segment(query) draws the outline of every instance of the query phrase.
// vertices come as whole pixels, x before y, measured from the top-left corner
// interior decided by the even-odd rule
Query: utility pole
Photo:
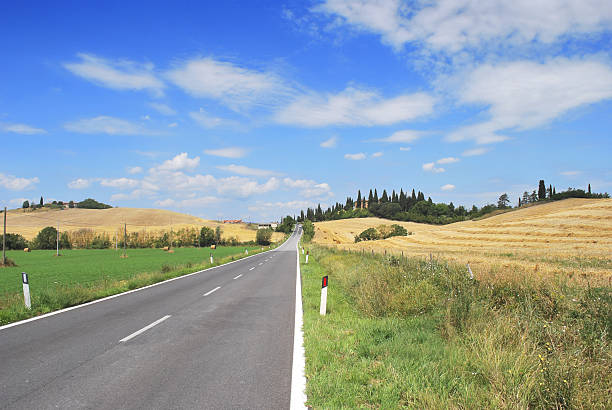
[[[127,230],[126,223],[124,223],[124,254],[124,258],[126,257],[126,253],[127,239]]]
[[[5,265],[6,263],[6,258],[5,251],[6,245],[5,241],[6,237],[6,219],[7,207],[4,207],[4,222],[3,241],[3,250],[2,265]]]
[[[115,237],[115,249],[117,252],[118,246],[118,231],[116,228]]]
[[[57,232],[56,239],[56,256],[59,256],[59,221],[58,219],[57,225],[57,229],[56,234]]]

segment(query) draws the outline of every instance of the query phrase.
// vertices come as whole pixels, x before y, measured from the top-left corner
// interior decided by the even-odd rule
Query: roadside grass
[[[488,282],[469,279],[463,266],[450,265],[440,260],[404,259],[379,255],[358,254],[309,245],[310,259],[307,266],[301,254],[308,405],[317,408],[407,407],[412,408],[612,408],[612,291],[611,287],[589,288],[573,287],[562,281],[546,282],[517,278]],[[329,275],[328,314],[324,318],[319,315],[321,276]]]
[[[214,266],[222,264],[261,252],[261,246],[240,247],[219,247],[214,250],[207,248],[175,248],[173,253],[168,253],[158,249],[127,249],[128,258],[120,258],[124,251],[111,249],[95,250],[63,250],[60,257],[56,257],[54,251],[33,251],[29,253],[14,251],[7,252],[18,266],[0,268],[0,325],[2,325],[145,286]],[[21,278],[21,272],[28,272],[32,302],[32,310],[25,309],[23,300]],[[209,263],[211,252],[214,258],[214,264]],[[247,256],[244,252],[245,248],[250,250]]]

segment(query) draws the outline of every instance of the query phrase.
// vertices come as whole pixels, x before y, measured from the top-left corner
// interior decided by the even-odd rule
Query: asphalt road
[[[134,409],[246,408],[287,409],[290,403],[296,282],[296,243],[299,237],[296,232],[286,243],[277,249],[207,271],[31,322],[0,330],[0,408],[31,409],[61,408]]]

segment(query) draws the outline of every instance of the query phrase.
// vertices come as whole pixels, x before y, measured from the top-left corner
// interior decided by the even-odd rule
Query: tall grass
[[[612,289],[608,287],[578,287],[558,278],[534,281],[517,274],[480,281],[470,279],[464,266],[449,264],[441,260],[406,259],[389,256],[349,253],[311,245],[310,252],[314,266],[305,265],[306,270],[319,269],[330,275],[330,286],[336,285],[334,292],[342,294],[335,307],[346,302],[347,317],[360,318],[373,324],[395,322],[390,337],[404,337],[409,344],[411,333],[432,327],[434,333],[427,336],[439,354],[432,353],[426,364],[434,369],[418,368],[416,374],[404,375],[395,367],[402,367],[408,351],[393,344],[376,358],[387,371],[380,375],[380,383],[396,393],[382,401],[383,393],[373,395],[364,402],[335,402],[333,406],[369,406],[527,408],[612,408]],[[312,319],[310,331],[306,331],[307,358],[317,363],[319,353],[308,349],[308,338],[319,338],[317,332],[334,332],[326,327],[336,319]],[[379,332],[360,335],[354,348],[358,351],[372,349],[387,337]],[[317,402],[317,375],[312,371],[312,404],[326,406],[330,403],[323,400]],[[420,390],[414,388],[413,378],[420,379],[424,387]],[[332,325],[339,332],[344,331],[340,322]],[[342,367],[342,362],[336,361],[334,366]]]

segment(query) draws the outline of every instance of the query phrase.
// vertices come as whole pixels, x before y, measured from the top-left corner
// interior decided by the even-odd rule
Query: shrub
[[[310,220],[306,219],[303,223],[302,225],[303,231],[303,240],[306,242],[310,242],[314,236],[315,232],[314,229],[314,225]]]
[[[215,243],[215,232],[210,228],[206,227],[202,227],[199,240],[200,242],[200,246],[206,247],[211,245]]]
[[[7,233],[6,236],[6,248],[9,250],[22,250],[27,247],[28,247],[28,243],[24,237],[18,234]]]
[[[268,228],[264,229],[261,229],[257,231],[256,238],[256,243],[260,245],[269,245],[271,242],[272,235],[273,233],[272,229]]]
[[[57,230],[53,227],[49,226],[42,229],[38,234],[34,240],[34,247],[38,249],[55,249],[57,245]]]

